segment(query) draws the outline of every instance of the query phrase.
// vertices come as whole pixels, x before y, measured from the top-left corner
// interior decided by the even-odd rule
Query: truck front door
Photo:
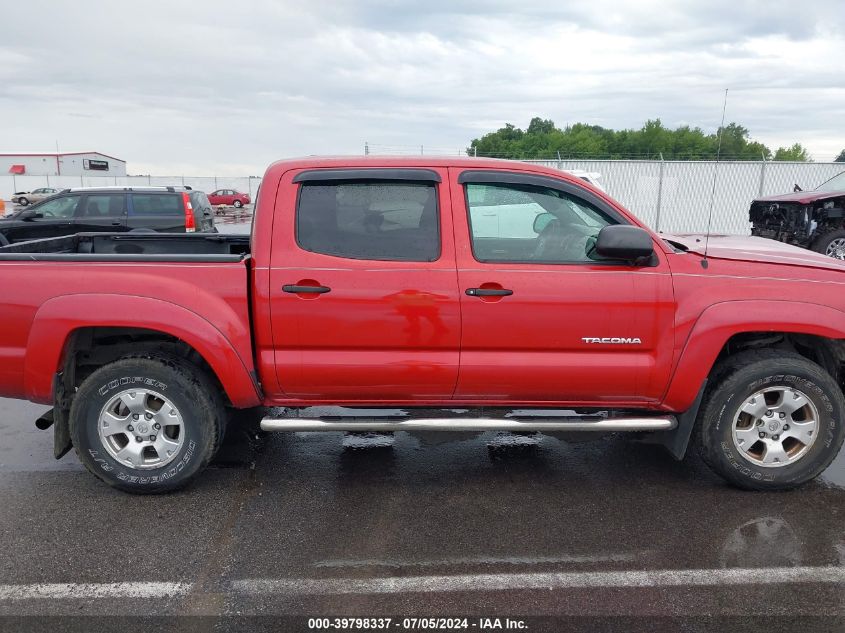
[[[594,404],[598,405],[658,401],[667,383],[671,364],[674,306],[671,278],[664,254],[657,252],[652,262],[637,267],[625,262],[604,261],[592,250],[599,231],[608,224],[627,223],[626,218],[594,193],[567,181],[520,172],[452,170],[452,191],[462,312],[461,369],[455,399],[512,402]]]
[[[445,169],[319,169],[286,173],[277,194],[270,276],[271,324],[278,381],[286,397],[334,402],[417,402],[451,397],[457,380],[460,336],[460,316],[449,193]]]

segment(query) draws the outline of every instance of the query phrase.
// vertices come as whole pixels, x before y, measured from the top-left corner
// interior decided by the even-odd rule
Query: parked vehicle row
[[[251,197],[248,193],[244,193],[234,189],[219,189],[206,195],[213,206],[219,205],[232,206],[237,208],[241,208],[251,203]],[[47,187],[34,189],[31,191],[22,191],[14,193],[10,199],[13,204],[21,206],[28,206],[44,200],[63,191],[62,189]],[[185,189],[191,189],[189,186]]]
[[[198,191],[175,187],[108,187],[98,188],[67,189],[39,203],[22,208],[0,220],[0,245],[85,232],[157,231],[162,232],[214,232],[213,210],[205,194]]]
[[[510,431],[591,434],[626,432],[639,440],[661,444],[680,460],[690,440],[714,471],[737,486],[759,490],[789,489],[815,478],[834,460],[845,438],[845,296],[838,290],[845,279],[845,262],[758,237],[711,236],[708,247],[695,237],[654,234],[612,198],[577,177],[536,165],[485,158],[371,158],[282,160],[267,168],[250,236],[208,235],[83,234],[0,246],[0,395],[54,405],[37,424],[53,428],[57,458],[72,448],[95,476],[122,490],[139,493],[166,492],[188,483],[211,461],[230,419],[227,408],[278,407],[260,422],[265,431]],[[128,205],[145,193],[123,193]]]

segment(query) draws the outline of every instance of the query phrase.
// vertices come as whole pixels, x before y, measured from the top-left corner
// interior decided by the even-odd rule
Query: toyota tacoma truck
[[[817,477],[837,455],[844,438],[845,262],[762,238],[655,234],[603,192],[576,177],[555,170],[517,162],[466,158],[369,158],[277,161],[267,169],[257,201],[252,236],[81,233],[0,247],[0,395],[53,405],[36,424],[52,429],[57,458],[74,448],[84,466],[106,483],[133,494],[171,491],[195,478],[216,453],[232,410],[272,407],[259,424],[264,431],[424,432],[431,431],[555,433],[574,438],[619,433],[664,446],[680,460],[691,443],[718,475],[742,488],[764,490],[791,488]]]

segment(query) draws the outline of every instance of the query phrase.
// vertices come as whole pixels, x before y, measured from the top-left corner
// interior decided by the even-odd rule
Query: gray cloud
[[[753,136],[771,145],[803,141],[819,160],[829,159],[845,146],[845,80],[840,61],[845,55],[845,15],[838,0],[806,1],[799,7],[788,1],[635,2],[623,3],[600,0],[548,8],[548,3],[462,0],[407,3],[378,0],[355,2],[231,2],[177,3],[168,2],[80,4],[34,0],[4,8],[5,35],[0,42],[0,112],[4,150],[52,148],[57,139],[63,149],[96,149],[128,159],[130,172],[259,173],[271,159],[302,154],[361,153],[364,141],[411,152],[422,143],[431,150],[456,152],[476,136],[509,121],[523,126],[536,114],[561,123],[583,121],[613,127],[638,127],[647,118],[661,117],[668,125],[689,124],[712,130],[718,123],[723,88],[731,87],[728,116],[751,129]],[[14,27],[37,23],[38,32]]]

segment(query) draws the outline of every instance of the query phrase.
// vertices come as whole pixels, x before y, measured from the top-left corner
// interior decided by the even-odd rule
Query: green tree
[[[777,149],[774,155],[774,161],[794,161],[805,162],[810,161],[808,151],[799,143],[795,143],[791,147],[787,148],[782,147]]]
[[[835,159],[834,162],[845,162],[845,149],[843,149],[840,153]]]
[[[509,123],[498,130],[473,139],[466,153],[472,155],[502,157],[520,159],[584,158],[656,158],[662,155],[667,160],[684,160],[713,159],[717,156],[721,131],[721,159],[758,160],[764,159],[809,161],[808,151],[799,144],[779,149],[774,156],[767,146],[751,139],[748,128],[733,122],[714,134],[705,134],[701,128],[686,126],[671,129],[664,126],[659,118],[649,120],[639,129],[612,130],[599,126],[577,123],[559,129],[550,118],[533,117],[525,131]],[[845,149],[839,159],[845,162]]]

